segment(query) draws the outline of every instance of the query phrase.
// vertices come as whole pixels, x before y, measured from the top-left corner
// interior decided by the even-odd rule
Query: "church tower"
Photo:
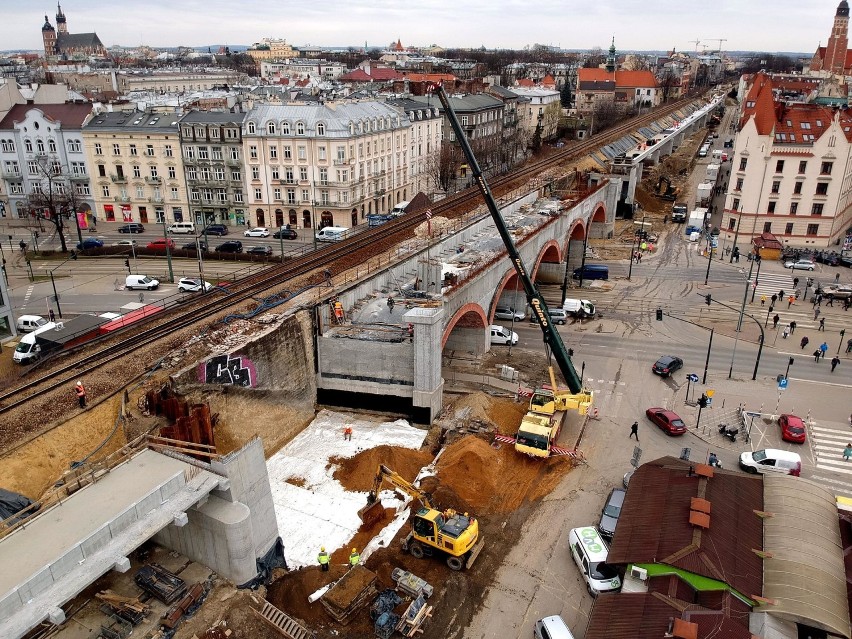
[[[42,32],[45,56],[49,58],[55,56],[57,53],[57,35],[55,29],[49,22],[48,16],[45,14],[45,22],[42,28]]]
[[[58,32],[64,34],[68,33],[67,29],[67,25],[66,18],[63,12],[62,13],[61,5],[57,2],[57,10],[56,19]]]
[[[843,75],[845,66],[848,46],[848,38],[849,6],[846,0],[841,0],[838,6],[835,17],[831,35],[826,46],[825,59],[823,65],[823,69],[837,75]]]
[[[616,70],[616,50],[613,37],[611,46],[609,49],[609,55],[606,61],[606,70],[611,73]]]

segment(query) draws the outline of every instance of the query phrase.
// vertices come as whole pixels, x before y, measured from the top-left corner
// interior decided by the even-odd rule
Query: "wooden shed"
[[[763,233],[752,240],[753,248],[753,252],[761,257],[761,259],[774,260],[780,259],[783,247],[783,245],[772,233]]]

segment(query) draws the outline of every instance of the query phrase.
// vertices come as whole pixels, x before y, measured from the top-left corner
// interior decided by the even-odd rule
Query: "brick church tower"
[[[45,22],[42,28],[42,32],[45,57],[51,57],[57,55],[57,35],[55,29],[50,23],[47,15],[45,15]]]
[[[61,6],[58,2],[57,5],[57,13],[56,15],[57,29],[59,33],[68,34],[66,17],[62,11]]]
[[[825,49],[825,55],[822,67],[823,69],[837,75],[844,75],[845,64],[847,56],[848,40],[849,7],[846,0],[842,0],[838,6],[834,20],[832,32]]]

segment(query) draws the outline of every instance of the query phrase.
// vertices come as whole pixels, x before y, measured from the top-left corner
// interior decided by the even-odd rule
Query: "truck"
[[[704,182],[698,185],[696,195],[696,204],[700,206],[704,206],[708,204],[713,193],[714,184],[710,182]]]
[[[672,205],[672,222],[682,223],[686,221],[688,210],[688,205],[684,202],[678,202]]]
[[[49,322],[23,336],[13,352],[13,361],[23,365],[37,361],[42,355],[41,345],[37,343],[37,338],[39,334],[54,329],[56,325],[54,322]]]
[[[709,182],[714,182],[717,180],[720,168],[719,164],[712,163],[707,165],[706,170],[706,180]]]
[[[705,225],[705,219],[708,212],[708,208],[695,208],[690,214],[688,222],[686,226],[685,234],[689,235],[694,231],[703,232]]]

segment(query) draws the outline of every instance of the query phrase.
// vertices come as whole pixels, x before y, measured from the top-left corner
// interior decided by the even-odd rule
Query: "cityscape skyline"
[[[724,1],[700,14],[680,13],[681,5],[671,0],[626,0],[616,7],[582,5],[575,1],[542,0],[531,7],[520,0],[506,0],[496,3],[472,0],[462,9],[447,0],[435,0],[428,6],[381,1],[344,3],[335,0],[319,5],[299,5],[299,13],[252,0],[239,3],[191,0],[176,4],[160,0],[151,0],[143,5],[118,5],[100,0],[69,0],[62,6],[72,33],[97,32],[105,46],[200,47],[216,44],[249,45],[266,37],[282,38],[292,45],[329,47],[364,46],[381,48],[399,39],[404,46],[457,48],[520,49],[537,43],[567,49],[608,48],[614,37],[617,50],[704,51],[720,48],[724,51],[790,52],[811,53],[827,39],[838,0],[819,0],[818,5],[790,1],[739,3]],[[40,27],[46,10],[49,21],[55,26],[56,4],[50,3],[36,10],[32,4],[18,4],[4,9],[4,50],[42,50]],[[477,32],[472,34],[462,15],[476,16]],[[754,28],[759,19],[762,28]]]

